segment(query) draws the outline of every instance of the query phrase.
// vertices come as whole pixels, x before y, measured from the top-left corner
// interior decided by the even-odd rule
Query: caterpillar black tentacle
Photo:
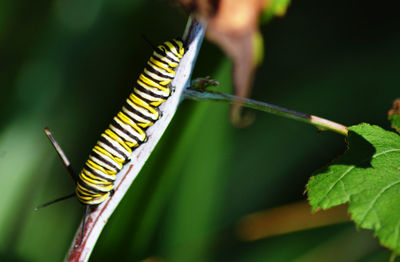
[[[170,84],[175,76],[175,70],[186,51],[186,45],[180,38],[165,42],[155,48],[153,53],[146,65],[143,72],[139,77],[133,91],[126,100],[126,102],[111,122],[108,128],[102,134],[93,149],[81,172],[77,175],[73,171],[69,161],[49,130],[45,127],[45,132],[58,153],[71,177],[76,185],[75,194],[80,202],[86,206],[85,218],[90,207],[95,207],[103,202],[114,193],[114,184],[117,174],[131,157],[133,151],[148,139],[146,132],[147,128],[155,123],[163,115],[158,107],[167,100],[169,96],[173,93],[173,88]],[[69,195],[39,206],[37,209],[48,205],[72,197]]]

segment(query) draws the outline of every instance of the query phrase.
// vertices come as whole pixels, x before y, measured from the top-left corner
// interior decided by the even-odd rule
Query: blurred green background
[[[64,168],[43,132],[45,125],[50,128],[77,170],[81,167],[100,134],[121,106],[151,53],[151,48],[141,37],[142,32],[155,43],[181,35],[188,15],[166,1],[126,0],[87,0],[21,1],[1,0],[0,5],[0,165],[2,182],[0,186],[0,261],[62,261],[84,211],[76,200],[71,200],[34,212],[33,207],[49,200],[71,193],[74,188]],[[371,232],[357,230],[352,222],[272,237],[252,242],[244,242],[236,234],[236,224],[245,215],[305,199],[303,193],[305,185],[312,172],[327,163],[345,149],[344,138],[336,133],[319,133],[311,126],[256,111],[256,121],[248,129],[237,129],[229,123],[227,104],[185,101],[143,170],[106,226],[91,257],[91,261],[109,261],[117,258],[127,261],[147,260],[152,261],[387,261],[391,253],[377,243]],[[298,0],[293,1],[284,19],[275,19],[261,27],[265,42],[265,60],[257,72],[252,98],[324,117],[346,125],[368,122],[388,128],[387,111],[399,93],[400,75],[400,21],[395,2]],[[204,42],[193,77],[209,75],[221,82],[220,91],[231,92],[231,64],[217,46]]]

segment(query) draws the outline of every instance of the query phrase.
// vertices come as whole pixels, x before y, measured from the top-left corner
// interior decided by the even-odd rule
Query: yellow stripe
[[[124,107],[123,106],[124,110],[125,110],[129,112],[129,113],[133,115],[134,116],[129,116],[133,118],[135,116],[140,119],[136,119],[135,117],[135,121],[137,121],[137,123],[136,124],[141,127],[144,128],[152,125],[154,123],[149,120],[137,115],[136,113],[129,110],[128,108]],[[138,120],[141,119],[143,120]],[[127,101],[129,101],[128,99]]]
[[[129,155],[129,157],[132,153],[132,149],[128,146],[126,144],[120,137],[111,130],[109,129],[108,129],[104,131],[105,135],[106,135],[112,139],[116,141],[128,151]]]
[[[81,196],[79,190],[77,186],[76,193],[79,200],[79,201],[87,205],[95,205],[99,204],[103,202],[108,198],[110,194],[109,192],[102,194],[90,195],[86,197],[87,196]]]
[[[148,66],[149,65],[153,68],[157,68],[161,70],[162,71],[165,71],[166,74],[173,74],[173,77],[175,77],[175,71],[169,67],[167,68],[160,66],[160,62],[154,58],[152,56],[148,62]],[[160,70],[154,69],[155,70],[159,71]],[[165,65],[164,63],[161,65]],[[162,73],[164,72],[160,72]]]
[[[174,53],[169,50],[164,48],[164,53],[165,51],[166,55],[164,55],[164,56],[158,53],[154,54],[153,55],[154,59],[159,60],[166,64],[167,65],[171,68],[175,68],[177,67],[179,63],[179,59]],[[175,61],[178,60],[178,62]],[[172,59],[171,57],[172,55]]]
[[[162,86],[166,86],[171,82],[172,82],[173,79],[172,79],[165,77],[160,76],[152,72],[151,72],[145,68],[144,70],[144,74],[149,75],[155,75],[153,76],[159,78],[160,79],[156,79]]]
[[[131,93],[129,97],[130,101],[135,104],[146,109],[148,111],[157,119],[159,118],[159,112],[157,110],[150,106],[145,102],[139,98],[133,93]]]
[[[185,52],[185,51],[183,47],[183,43],[182,41],[174,40],[174,42],[178,44],[179,48],[178,52],[177,53],[178,57],[181,59],[183,56]]]
[[[166,96],[170,96],[171,92],[170,88],[165,86],[164,87],[160,85],[160,87],[155,87],[150,85],[144,81],[143,80],[143,79],[139,79],[138,78],[137,83],[146,89],[156,88],[157,89],[162,92]],[[144,79],[145,80],[150,81],[154,83],[153,81],[148,79],[149,78],[143,77]]]
[[[98,198],[96,198],[90,201],[88,201],[84,204],[91,205],[97,205],[102,203],[103,202],[109,197],[110,193],[108,191],[107,193]]]
[[[152,56],[149,60],[152,64],[154,64],[155,67],[159,67],[169,72],[173,71],[166,62],[157,60],[157,59]]]
[[[134,92],[137,96],[143,97],[145,99],[150,100],[148,104],[154,106],[154,107],[158,107],[158,106],[166,101],[166,99],[164,98],[153,97],[153,96],[144,92],[140,90],[135,89]]]
[[[163,86],[157,82],[154,81],[149,78],[144,74],[140,74],[139,79],[136,81],[140,84],[139,82],[141,82],[148,86],[156,88],[162,91],[162,92],[166,92],[169,96],[169,88],[168,88],[165,86]]]
[[[109,185],[113,184],[113,181],[111,181],[111,182],[106,179],[99,176],[90,172],[84,168],[80,174],[80,178],[81,177],[85,178],[81,180],[88,181],[89,181],[94,184],[100,184]]]
[[[167,100],[163,100],[161,101],[154,101],[150,103],[151,105],[157,107],[166,101]]]
[[[80,171],[79,177],[82,181],[89,182],[95,184],[102,184],[106,183],[110,184],[110,182],[103,178],[99,176],[94,175],[84,168],[81,172]]]
[[[99,193],[95,193],[91,191],[90,191],[82,186],[78,183],[77,182],[77,186],[76,191],[84,195],[89,196],[86,199],[88,199],[101,196],[101,194]],[[85,199],[85,197],[83,195],[82,197]]]
[[[82,172],[80,176],[80,177],[82,181],[83,181],[89,185],[89,186],[94,188],[98,190],[98,191],[107,192],[108,192],[113,189],[114,185],[111,183],[105,184],[97,183],[95,183],[99,181],[94,181],[94,183],[92,183],[93,180],[86,177]]]
[[[138,134],[144,139],[146,137],[146,133],[133,121],[124,113],[120,111],[117,115],[118,116],[120,120],[129,125],[133,127]]]
[[[170,41],[167,41],[163,43],[167,46],[168,46],[169,50],[168,51],[174,54],[174,53],[178,53],[178,49],[177,51],[175,47]]]
[[[97,153],[106,155],[107,156],[113,160],[111,161],[113,161],[118,165],[119,169],[122,169],[122,166],[124,162],[124,159],[115,157],[106,150],[98,145],[96,145],[93,149],[93,151],[97,151]]]
[[[108,170],[97,164],[90,159],[88,159],[86,163],[87,163],[88,166],[92,167],[92,168],[100,171],[101,172],[106,173],[106,174],[111,176],[116,177],[117,171],[109,170]]]

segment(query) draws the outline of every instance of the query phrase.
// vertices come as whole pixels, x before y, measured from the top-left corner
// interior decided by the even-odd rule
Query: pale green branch
[[[226,102],[234,104],[240,104],[246,107],[269,113],[280,116],[292,119],[310,124],[316,127],[320,130],[327,130],[331,131],[347,136],[348,134],[348,130],[346,126],[342,125],[326,119],[320,117],[299,112],[263,102],[246,98],[237,97],[233,95],[216,92],[202,92],[191,89],[186,89],[183,94],[188,98],[199,101],[207,101]]]

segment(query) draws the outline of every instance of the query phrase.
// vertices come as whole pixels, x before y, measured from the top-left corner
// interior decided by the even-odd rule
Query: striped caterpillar
[[[78,177],[76,191],[76,195],[81,203],[88,205],[98,205],[107,199],[113,189],[113,185],[117,174],[130,157],[134,149],[147,140],[145,129],[153,124],[160,116],[157,107],[168,99],[172,91],[169,85],[175,76],[175,69],[178,65],[185,52],[183,41],[174,39],[171,41],[167,41],[157,47],[148,62],[143,72],[139,77],[137,84],[119,113],[113,119],[108,128],[103,132]]]
[[[63,200],[67,199],[76,195],[79,201],[86,206],[86,218],[89,207],[98,205],[105,201],[113,192],[114,186],[114,182],[118,173],[131,157],[133,151],[147,140],[146,129],[157,121],[161,117],[158,107],[168,99],[172,92],[171,82],[175,76],[175,70],[186,51],[186,47],[182,40],[177,39],[165,42],[155,48],[153,53],[146,65],[143,72],[139,77],[133,91],[126,100],[126,102],[122,108],[113,119],[108,128],[101,135],[84,166],[78,176],[73,171],[69,162],[61,148],[56,141],[49,130],[45,127],[45,132],[63,161],[66,168],[76,184],[75,193],[52,201],[39,206],[35,210]]]

